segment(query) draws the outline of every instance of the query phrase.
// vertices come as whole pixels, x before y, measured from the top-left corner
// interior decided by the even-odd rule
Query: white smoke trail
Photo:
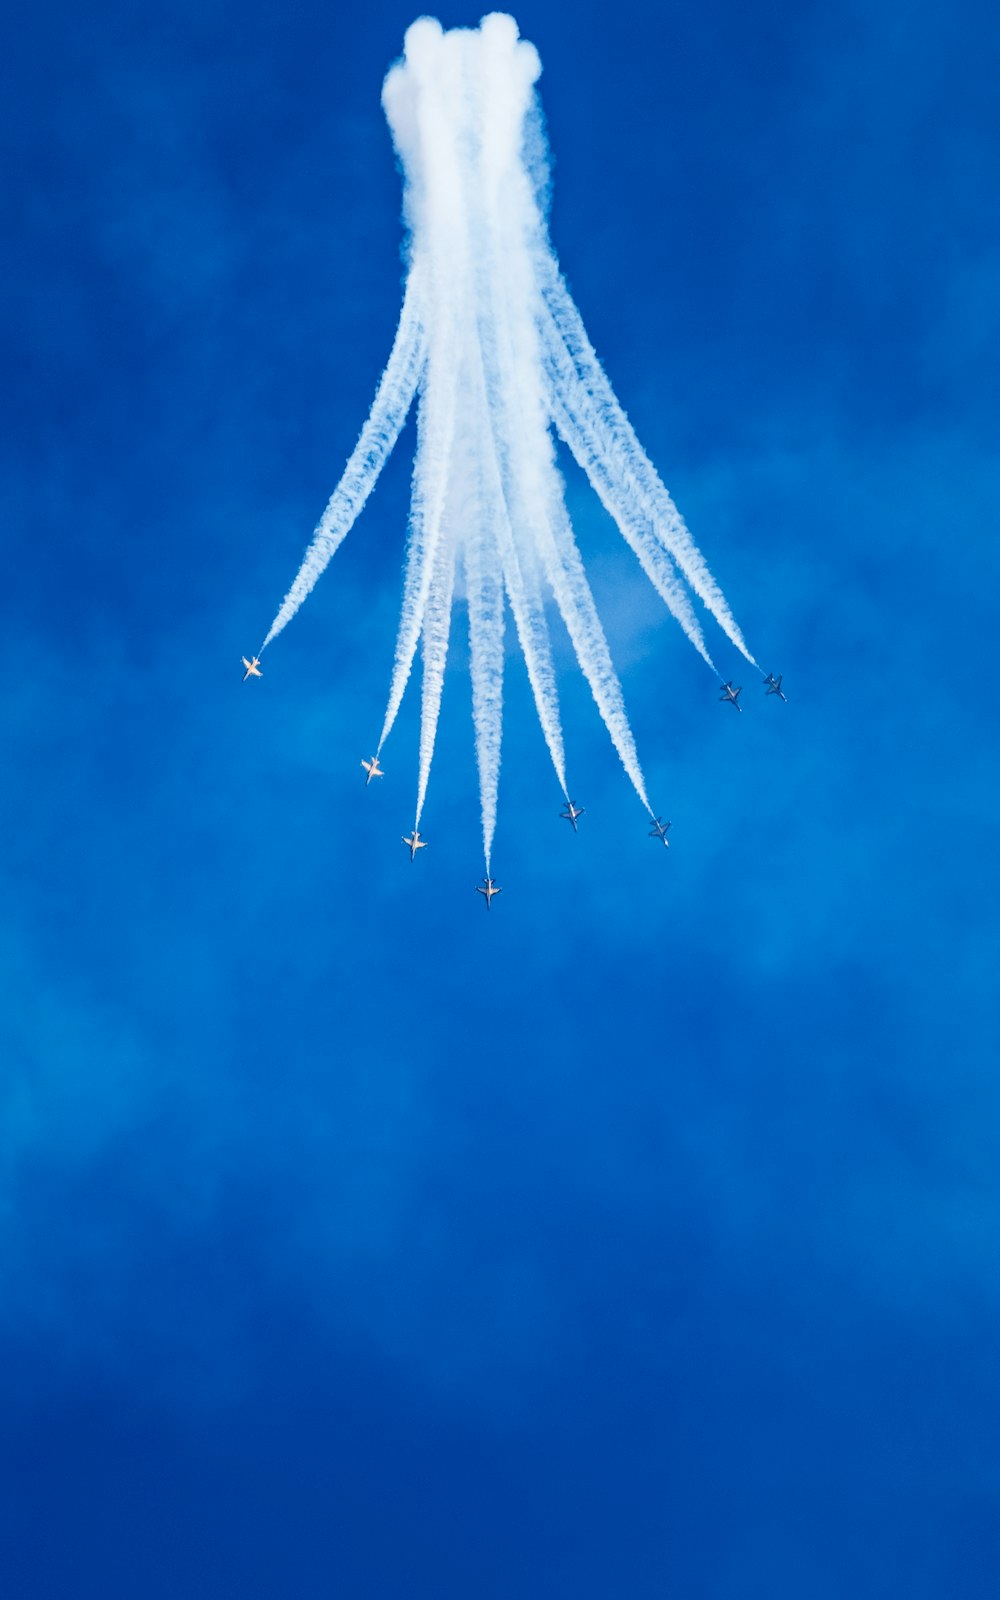
[[[512,455],[509,431],[504,427],[500,377],[492,314],[483,320],[477,377],[479,411],[478,437],[485,488],[481,513],[490,539],[495,542],[500,555],[503,577],[539,720],[561,789],[567,794],[564,747],[554,667],[530,519],[525,514]],[[480,286],[484,302],[490,306],[494,286],[487,277]]]
[[[645,808],[652,815],[619,681],[614,669],[605,637],[560,492],[550,509],[549,536],[541,542],[549,581],[582,669],[623,766]]]
[[[445,30],[426,17],[407,30],[403,59],[388,72],[382,101],[404,172],[404,204],[413,260],[393,350],[362,435],[264,643],[268,644],[295,614],[360,511],[419,391],[417,435],[403,602],[379,752],[396,720],[420,641],[424,653],[416,826],[425,806],[440,712],[459,562],[468,603],[473,709],[487,873],[496,825],[502,726],[505,595],[510,604],[540,721],[560,787],[567,794],[563,737],[543,590],[551,590],[614,746],[644,806],[651,811],[620,686],[566,512],[552,434],[553,425],[574,454],[658,593],[705,661],[712,665],[687,587],[697,594],[736,646],[753,661],[724,598],[611,389],[566,287],[547,235],[544,137],[534,89],[541,63],[510,17],[493,13],[475,30]]]
[[[486,399],[488,390],[484,371],[482,378],[484,385],[480,428],[481,462],[488,487],[480,511],[488,536],[495,542],[500,556],[503,577],[541,726],[560,786],[567,795],[564,748],[550,638],[539,581],[535,551],[519,533],[527,530],[527,524],[515,514],[513,523],[510,503],[504,492],[504,476],[496,445],[496,433]]]
[[[408,681],[426,609],[447,493],[454,431],[454,383],[447,366],[432,355],[418,410],[418,448],[414,471],[404,592],[388,703],[377,748],[379,754],[395,720]]]
[[[551,647],[539,577],[539,563],[533,526],[539,512],[531,506],[541,477],[526,455],[526,440],[544,443],[546,423],[537,376],[537,353],[527,352],[533,379],[525,393],[517,350],[533,330],[532,285],[522,274],[512,287],[509,277],[521,252],[510,248],[522,235],[526,215],[530,219],[535,201],[525,186],[522,155],[524,123],[540,67],[536,52],[519,40],[513,19],[495,13],[482,21],[476,98],[478,146],[475,179],[480,206],[477,261],[477,283],[480,306],[480,362],[488,410],[491,475],[495,469],[497,486],[496,527],[506,586],[542,730],[564,795],[568,795],[563,741]],[[520,308],[522,327],[514,322]]]
[[[644,806],[650,807],[621,691],[564,505],[561,484],[547,428],[547,399],[539,341],[538,292],[525,254],[504,249],[504,239],[519,231],[523,238],[537,221],[534,195],[521,169],[514,170],[504,199],[512,214],[504,216],[503,206],[492,255],[495,323],[500,332],[496,342],[495,430],[507,445],[510,477],[508,486],[516,524],[524,529],[541,562],[581,665],[618,754]]]
[[[420,410],[406,582],[388,704],[378,747],[380,751],[395,720],[410,673],[428,597],[448,485],[462,355],[462,327],[470,313],[464,288],[468,275],[467,207],[461,153],[453,136],[455,98],[463,93],[463,83],[456,52],[438,48],[444,38],[439,26],[427,20],[413,25],[407,33],[407,60],[413,75],[412,83],[395,68],[388,76],[382,93],[387,115],[401,120],[410,149],[405,203],[424,270],[418,288],[426,283],[426,297],[419,300],[429,346]]]
[[[473,714],[481,798],[483,843],[487,874],[491,869],[491,854],[496,822],[502,727],[504,596],[502,570],[496,545],[487,542],[480,527],[469,531],[464,543],[464,564],[468,601]]]
[[[506,505],[502,508],[504,528],[502,551],[505,582],[539,720],[563,796],[568,797],[563,738],[551,644],[534,552],[518,548]]]
[[[455,577],[457,538],[453,520],[448,518],[442,530],[435,555],[423,625],[423,672],[418,789],[414,826],[415,830],[419,828],[427,791],[439,718],[448,648]]]
[[[299,570],[272,623],[258,654],[276,637],[302,605],[354,523],[370,493],[400,433],[413,400],[425,355],[425,333],[417,310],[420,291],[419,274],[410,272],[393,348],[379,384],[371,410],[352,455],[316,529]]]
[[[484,52],[489,93],[484,94],[484,191],[487,201],[496,362],[495,429],[507,446],[515,524],[524,528],[539,556],[596,702],[624,766],[643,804],[650,809],[621,691],[563,503],[562,488],[547,428],[550,403],[538,334],[542,310],[535,260],[528,243],[541,235],[543,227],[535,189],[520,157],[523,128],[537,62],[528,59],[521,75],[509,71],[511,37],[497,30],[495,50]]]
[[[657,539],[649,519],[637,503],[629,483],[613,479],[607,465],[607,454],[598,441],[596,421],[591,408],[582,402],[589,398],[568,382],[565,367],[569,358],[560,340],[558,350],[547,352],[552,359],[550,405],[554,424],[640,563],[646,575],[691,642],[710,668],[715,669],[688,595],[679,578],[671,556]]]
[[[612,475],[631,479],[639,496],[645,501],[654,529],[692,587],[730,639],[751,664],[757,665],[722,593],[669,494],[642,447],[601,366],[553,254],[547,251],[540,258],[542,291],[555,328],[575,368],[580,386],[604,428],[604,461]]]

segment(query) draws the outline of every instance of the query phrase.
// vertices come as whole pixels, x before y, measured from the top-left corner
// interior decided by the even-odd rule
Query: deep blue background
[[[553,235],[592,338],[764,665],[786,675],[783,707],[713,632],[719,667],[747,684],[738,718],[652,594],[586,485],[569,474],[570,502],[619,666],[654,804],[674,821],[670,854],[655,845],[563,642],[562,679],[572,793],[588,809],[578,839],[556,817],[560,802],[517,656],[512,653],[496,865],[505,892],[487,918],[471,891],[482,870],[467,677],[458,627],[421,857],[411,869],[398,839],[413,815],[417,707],[409,700],[370,791],[358,766],[381,722],[398,607],[412,430],[323,584],[244,690],[238,660],[260,640],[359,429],[390,343],[400,296],[400,188],[378,94],[413,8],[170,0],[156,7],[42,5],[10,25],[1,113],[8,241],[2,255],[4,622],[0,635],[0,1104],[0,1587],[12,1600],[248,1596],[747,1600],[994,1597],[1000,1568],[1000,1105],[997,1020],[996,381],[1000,316],[996,21],[985,3],[555,4],[526,0],[516,14],[538,49],[555,167]]]

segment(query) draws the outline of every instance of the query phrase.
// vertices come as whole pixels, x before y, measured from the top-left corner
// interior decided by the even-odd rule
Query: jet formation
[[[743,686],[735,686],[730,679],[721,685],[720,702],[731,704],[739,711],[743,709],[738,702]],[[560,819],[570,821],[574,834],[578,831],[578,821],[586,812],[567,797],[565,808],[559,813]],[[776,696],[787,703],[782,688],[783,676],[768,673],[763,677],[766,696]],[[365,786],[369,786],[373,778],[384,776],[377,753],[368,760],[362,759],[361,764],[366,773]],[[669,849],[669,841],[666,836],[672,824],[656,816],[648,836],[657,839]],[[426,848],[426,841],[421,838],[418,830],[414,828],[411,834],[402,838],[402,842],[409,849],[411,862],[415,860],[418,850]],[[476,892],[484,896],[487,910],[493,897],[503,891],[488,875]],[[258,656],[248,660],[245,656],[241,658],[245,669],[242,682],[246,682],[251,677],[263,677]]]
[[[739,712],[743,709],[739,702],[739,697],[742,692],[742,686],[735,686],[730,680],[720,685],[721,691],[719,697],[720,702],[734,705]],[[769,672],[764,677],[765,695],[770,696],[775,695],[785,703],[787,699],[782,690],[782,675],[775,675]]]

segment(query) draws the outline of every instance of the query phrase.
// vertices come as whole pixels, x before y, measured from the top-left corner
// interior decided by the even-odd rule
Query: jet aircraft
[[[771,672],[764,678],[766,695],[776,695],[786,703],[786,697],[782,691],[781,687],[783,674],[775,677]]]
[[[379,765],[378,756],[377,754],[372,757],[370,761],[362,760],[361,765],[365,769],[367,774],[366,783],[366,788],[373,778],[383,776],[384,772]]]
[[[426,842],[420,839],[419,833],[415,827],[412,833],[409,837],[403,837],[402,842],[410,849],[411,861],[415,860],[416,852],[421,848],[426,848]]]
[[[243,664],[246,669],[242,680],[244,683],[252,676],[260,678],[262,675],[260,668],[259,659],[256,655],[249,661],[244,655],[242,658]]]
[[[501,887],[496,885],[490,876],[483,879],[484,887],[477,887],[476,891],[485,897],[486,907],[489,909],[492,897],[502,891]]]
[[[742,690],[742,686],[734,687],[731,680],[724,683],[721,687],[720,702],[726,702],[735,706],[738,711],[742,711],[742,707],[738,704],[738,698]]]
[[[584,813],[584,808],[577,808],[571,800],[567,799],[566,808],[560,812],[560,818],[569,821],[573,828],[574,833],[578,832],[577,825],[578,820]]]
[[[652,830],[650,830],[649,837],[654,837],[662,841],[665,846],[669,848],[669,842],[666,835],[672,824],[669,820],[665,823],[658,817],[654,819]]]

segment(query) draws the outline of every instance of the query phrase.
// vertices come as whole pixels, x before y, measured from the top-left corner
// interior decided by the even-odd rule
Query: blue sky
[[[769,701],[722,642],[718,664],[746,683],[744,717],[727,710],[584,483],[568,470],[568,496],[621,675],[654,805],[674,820],[670,854],[655,846],[565,645],[560,671],[573,793],[588,809],[578,839],[565,826],[520,662],[511,658],[495,866],[506,891],[487,919],[471,891],[482,867],[464,646],[454,651],[425,826],[433,845],[411,870],[401,846],[416,780],[416,707],[408,702],[369,792],[358,765],[382,717],[398,606],[413,427],[322,585],[269,653],[264,683],[240,687],[239,655],[260,640],[359,429],[392,338],[401,286],[400,187],[378,91],[414,11],[388,2],[357,8],[171,2],[162,8],[42,6],[12,28],[2,126],[9,230],[3,257],[5,622],[0,638],[0,1096],[0,1579],[11,1596],[547,1597],[992,1597],[998,1568],[998,1165],[996,564],[997,40],[985,5],[665,5],[523,4],[514,14],[539,49],[554,165],[553,240],[599,353],[765,666],[785,674],[789,705]]]

